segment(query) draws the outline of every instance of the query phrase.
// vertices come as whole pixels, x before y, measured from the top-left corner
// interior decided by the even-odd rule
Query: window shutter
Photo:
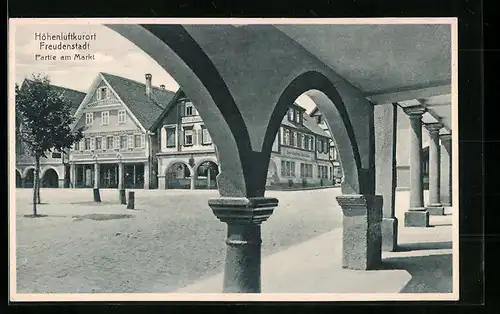
[[[106,150],[107,148],[107,137],[105,136],[102,137],[102,141],[101,145],[103,150]]]
[[[202,143],[206,142],[206,140],[203,136],[203,129],[199,129],[198,132],[198,138],[199,144],[204,144]]]
[[[95,137],[91,137],[90,140],[90,150],[95,150]]]
[[[185,145],[184,144],[185,131],[182,128],[179,133],[179,146]]]
[[[132,135],[128,135],[128,143],[127,148],[133,148],[134,146],[134,136]]]
[[[141,148],[145,148],[145,134],[141,134]]]
[[[119,149],[120,147],[120,136],[114,136],[114,141],[113,145],[115,149]]]

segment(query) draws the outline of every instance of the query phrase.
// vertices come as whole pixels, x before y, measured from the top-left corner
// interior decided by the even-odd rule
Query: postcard
[[[457,18],[384,19],[32,19],[22,18],[9,20],[9,163],[10,301],[314,301],[459,300],[458,205]]]

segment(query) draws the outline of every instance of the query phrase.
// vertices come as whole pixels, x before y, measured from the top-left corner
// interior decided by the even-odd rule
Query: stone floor
[[[125,205],[118,204],[117,190],[101,190],[102,204],[92,203],[92,189],[43,189],[39,212],[49,216],[35,219],[22,216],[31,213],[31,190],[17,189],[16,194],[17,293],[80,293],[91,292],[112,293],[221,292],[221,276],[225,254],[225,225],[216,219],[207,204],[209,198],[217,196],[217,191],[181,191],[136,190],[136,211],[126,210]],[[334,198],[341,193],[338,188],[288,192],[270,191],[268,195],[281,200],[273,215],[262,225],[263,253],[262,292],[343,292],[348,293],[449,292],[451,288],[451,216],[431,217],[432,228],[403,228],[402,224],[407,198],[407,192],[397,192],[397,215],[400,220],[400,240],[402,251],[394,253],[384,253],[384,269],[367,272],[342,270],[340,266],[341,250],[341,210]]]

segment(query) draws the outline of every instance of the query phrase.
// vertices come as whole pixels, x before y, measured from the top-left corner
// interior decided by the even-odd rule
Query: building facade
[[[55,152],[41,163],[42,187],[100,188],[171,189],[217,189],[216,177],[219,172],[216,149],[209,132],[195,106],[181,89],[176,92],[166,90],[164,86],[156,87],[152,85],[152,75],[146,74],[144,83],[102,72],[95,78],[87,93],[78,92],[79,98],[74,97],[75,129],[84,127],[84,138],[65,153]],[[284,117],[273,144],[266,184],[269,189],[277,189],[328,186],[338,183],[341,172],[336,150],[328,129],[317,110],[309,116],[305,109],[294,103]],[[32,187],[34,163],[26,154],[18,154],[18,186]]]
[[[159,135],[158,141],[159,149],[157,154],[158,166],[158,189],[181,188],[197,189],[202,188],[217,188],[215,178],[219,171],[216,154],[216,148],[206,127],[195,106],[180,90],[173,101],[159,118],[152,131]],[[339,162],[335,159],[332,164],[331,158],[337,156],[329,154],[330,136],[319,127],[314,120],[305,113],[305,109],[293,103],[284,119],[274,141],[268,170],[267,183],[267,188],[309,187],[313,186],[332,185],[334,181],[335,166]]]
[[[77,110],[75,128],[85,127],[84,138],[72,147],[69,160],[70,168],[70,180],[73,187],[132,188],[142,188],[147,189],[156,187],[156,174],[151,171],[155,168],[156,140],[155,135],[149,131],[152,124],[162,112],[175,93],[152,85],[152,77],[149,73],[145,75],[145,84],[107,73],[99,73],[85,98]]]
[[[69,151],[54,151],[50,153],[47,153],[47,157],[40,160],[40,170],[41,186],[48,188],[61,188],[70,186],[69,169]],[[29,153],[19,138],[16,138],[15,146],[16,166],[16,187],[21,188],[21,187],[32,188],[34,184],[35,174],[35,159]],[[66,99],[70,104],[70,111],[73,115],[83,100],[86,94],[82,92],[54,85],[52,85],[53,90]],[[26,84],[30,84],[31,80],[27,79],[22,82],[21,89],[25,88]]]

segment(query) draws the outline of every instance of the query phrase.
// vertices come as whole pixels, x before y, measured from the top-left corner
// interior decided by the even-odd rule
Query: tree
[[[33,216],[38,216],[37,209],[37,203],[40,203],[40,158],[47,158],[46,153],[50,153],[54,150],[61,151],[68,149],[76,142],[80,141],[83,137],[83,127],[72,132],[72,125],[75,119],[71,113],[71,103],[61,94],[56,91],[50,83],[49,77],[38,74],[33,74],[31,80],[25,80],[21,86],[16,84],[15,89],[16,111],[16,134],[24,147],[26,152],[35,159],[35,180],[33,188]]]

